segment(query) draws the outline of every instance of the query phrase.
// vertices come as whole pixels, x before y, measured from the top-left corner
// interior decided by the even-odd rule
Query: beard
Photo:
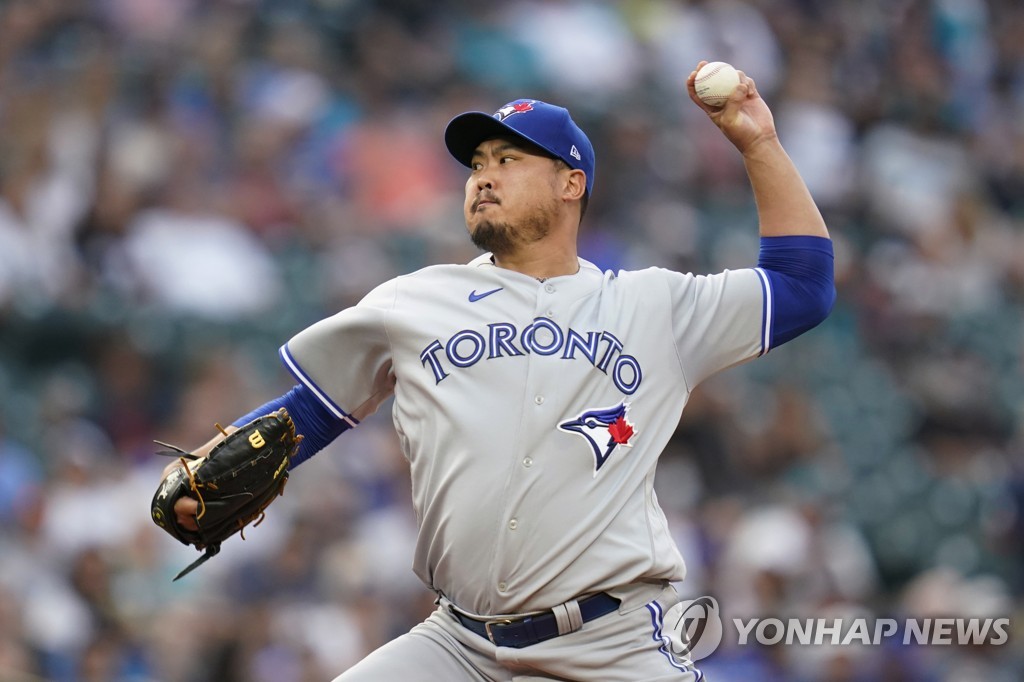
[[[516,248],[540,241],[546,237],[550,232],[553,219],[553,211],[538,209],[535,214],[523,220],[520,224],[513,226],[511,223],[485,219],[480,222],[470,235],[473,243],[479,248],[499,256],[503,256],[515,252]]]

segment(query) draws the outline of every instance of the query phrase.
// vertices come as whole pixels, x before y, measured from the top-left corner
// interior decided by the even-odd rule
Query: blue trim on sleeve
[[[774,310],[771,315],[772,322],[769,337],[770,347],[779,346],[820,324],[829,315],[836,299],[834,280],[834,255],[832,241],[828,238],[806,235],[761,237],[758,266],[764,270],[770,285]]]
[[[253,420],[283,407],[287,409],[293,420],[297,433],[304,437],[288,468],[292,469],[310,458],[352,426],[345,420],[337,417],[304,385],[297,385],[286,394],[268,402],[232,423],[235,427],[241,427]]]
[[[762,301],[761,345],[759,356],[768,352],[771,348],[771,341],[770,334],[772,327],[772,316],[774,308],[773,301],[771,283],[766,272],[760,268],[755,268],[754,271],[758,276],[762,289],[763,296]]]
[[[287,369],[321,401],[327,409],[331,411],[335,416],[348,422],[351,427],[358,425],[359,420],[342,410],[302,369],[295,360],[286,343],[279,350],[279,354]]]

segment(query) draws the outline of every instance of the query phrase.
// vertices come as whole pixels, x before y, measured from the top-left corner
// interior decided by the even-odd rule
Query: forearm
[[[233,422],[233,427],[239,427],[264,414],[275,411],[283,407],[288,410],[295,424],[297,431],[304,436],[298,451],[293,458],[289,469],[294,468],[314,455],[357,422],[353,417],[342,419],[335,416],[303,385],[296,385],[291,391],[257,408],[248,414],[239,418]]]
[[[805,235],[829,237],[825,222],[806,185],[792,161],[776,137],[760,141],[742,154],[757,206],[760,233],[762,237]]]
[[[296,386],[286,394],[264,404],[247,414],[236,419],[234,423],[223,428],[223,432],[190,453],[200,458],[208,456],[214,447],[223,440],[225,436],[256,418],[275,411],[283,407],[288,410],[298,430],[304,437],[290,469],[308,459],[350,427],[349,422],[334,417],[308,390],[301,386]],[[180,461],[176,460],[167,466],[164,471],[164,477],[175,467],[180,465]]]

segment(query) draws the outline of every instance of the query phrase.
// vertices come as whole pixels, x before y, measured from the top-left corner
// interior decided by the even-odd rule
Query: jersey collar
[[[492,254],[488,252],[480,255],[469,262],[468,265],[475,267],[490,267],[497,268],[494,262]],[[582,258],[577,258],[581,270],[571,275],[558,276],[561,277],[571,277],[581,273],[585,270],[589,270],[600,273],[600,269],[594,264]],[[558,279],[556,278],[547,278],[550,279]]]

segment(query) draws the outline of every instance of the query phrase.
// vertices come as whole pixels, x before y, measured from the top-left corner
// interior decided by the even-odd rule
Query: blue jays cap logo
[[[503,121],[513,114],[522,113],[533,110],[532,104],[537,100],[518,100],[502,107],[492,115],[497,121]]]
[[[587,441],[595,458],[594,476],[619,446],[630,447],[636,434],[634,425],[627,419],[629,403],[621,403],[613,407],[593,409],[585,411],[576,418],[559,424],[558,428],[563,431],[579,435]]]
[[[572,168],[582,170],[586,176],[586,189],[588,196],[593,191],[595,160],[593,147],[585,134],[572,119],[567,109],[538,100],[525,98],[510,101],[492,114],[476,111],[466,112],[455,117],[449,122],[445,130],[445,143],[452,156],[466,167],[471,167],[474,152],[482,141],[511,135],[521,138],[545,151],[552,156],[561,159]],[[530,114],[523,117],[517,114]]]

